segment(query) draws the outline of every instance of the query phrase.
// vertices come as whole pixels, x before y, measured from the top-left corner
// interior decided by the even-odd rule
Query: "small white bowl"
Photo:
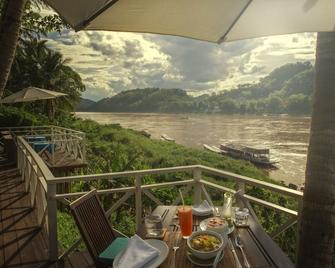
[[[190,252],[195,256],[201,259],[209,259],[215,257],[225,244],[224,237],[219,234],[216,232],[205,230],[207,231],[198,231],[193,233],[187,240],[187,245]],[[192,248],[191,244],[191,240],[195,237],[200,235],[211,235],[216,237],[220,240],[220,244],[218,248],[212,251],[204,252],[206,251],[200,251],[193,248]]]

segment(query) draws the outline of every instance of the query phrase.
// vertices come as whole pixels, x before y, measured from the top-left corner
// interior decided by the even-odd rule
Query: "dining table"
[[[295,267],[289,258],[264,230],[255,216],[250,215],[248,219],[248,224],[242,227],[235,226],[234,230],[228,235],[232,242],[235,251],[239,260],[241,267],[245,267],[243,257],[241,251],[234,242],[237,235],[239,236],[247,259],[251,268],[280,267],[286,268]],[[173,248],[178,247],[175,254],[175,268],[186,268],[203,267],[193,264],[187,257],[188,252],[187,239],[183,239],[180,228],[177,214],[178,206],[159,206],[151,213],[157,215],[161,215],[163,228],[167,231],[161,239],[169,246],[169,252],[167,257],[159,267],[164,268],[173,268],[173,263],[174,255]],[[218,263],[217,268],[233,268],[238,267],[234,258],[232,249],[227,245],[224,249],[224,254],[222,260]],[[202,216],[197,216],[193,215],[193,224],[192,228],[193,232],[200,230],[200,222],[205,219],[214,215]],[[144,224],[138,234],[144,238],[147,238]]]

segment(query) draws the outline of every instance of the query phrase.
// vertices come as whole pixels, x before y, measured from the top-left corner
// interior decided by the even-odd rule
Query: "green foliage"
[[[69,213],[63,212],[58,211],[57,216],[57,223],[58,240],[60,243],[60,250],[64,250],[68,248],[80,238],[79,230],[78,229],[75,223],[73,218]]]
[[[45,36],[50,32],[56,31],[60,33],[63,28],[67,27],[61,18],[57,13],[53,13],[42,15],[42,8],[45,11],[51,11],[49,7],[40,0],[27,0],[24,13],[22,17],[21,29],[21,39],[30,39],[38,37]]]
[[[89,108],[95,111],[107,111],[114,112],[112,111],[123,112],[154,112],[152,111],[161,112],[189,112],[193,109],[192,104],[193,98],[187,95],[186,92],[180,89],[168,89],[148,88],[146,89],[138,89],[126,91],[122,92],[115,96],[111,98],[107,98],[100,101]]]
[[[0,104],[0,126],[18,126],[43,125],[48,124],[48,118],[42,115],[35,115],[24,110],[16,107],[7,106],[3,105]]]
[[[305,114],[307,110],[309,113],[311,110],[311,102],[310,97],[307,96],[302,94],[294,94],[296,95],[291,95],[288,99],[287,108],[290,114]]]
[[[41,0],[27,0],[25,6],[21,21],[20,30],[20,39],[19,41],[36,38],[39,38],[43,36],[47,36],[48,33],[56,31],[60,33],[62,29],[67,28],[67,25],[61,18],[57,13],[52,12],[50,8]],[[1,20],[6,2],[12,0],[0,0],[0,20]]]
[[[284,106],[283,101],[279,96],[271,95],[266,99],[266,109],[267,111],[271,111],[271,113],[276,113],[274,114],[282,113],[283,109],[284,111]]]
[[[34,86],[50,90],[66,93],[67,96],[55,99],[52,103],[55,107],[57,113],[59,114],[65,111],[73,111],[75,106],[79,101],[81,94],[85,89],[84,85],[79,74],[66,65],[68,60],[63,58],[60,53],[50,49],[46,45],[46,41],[40,41],[36,39],[24,40],[18,45],[16,54],[7,84],[7,91],[13,93],[29,86]],[[46,101],[38,101],[24,104],[26,108],[36,113],[48,113],[48,109],[50,109],[50,102]]]

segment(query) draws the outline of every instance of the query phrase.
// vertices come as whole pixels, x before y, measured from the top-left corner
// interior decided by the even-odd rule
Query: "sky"
[[[256,82],[276,68],[288,63],[293,63],[299,61],[309,61],[314,62],[316,41],[316,34],[312,33],[296,34],[259,38],[219,44],[221,45],[179,37],[145,34],[96,31],[88,32],[75,32],[71,30],[64,30],[61,34],[53,33],[48,36],[48,43],[50,47],[59,51],[71,61],[67,64],[80,74],[86,87],[83,97],[94,100],[112,96],[122,91],[138,88],[156,87],[161,88],[182,88],[192,95],[210,94],[232,89],[239,84]]]

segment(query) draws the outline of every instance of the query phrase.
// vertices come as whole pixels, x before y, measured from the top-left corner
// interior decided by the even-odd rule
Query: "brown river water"
[[[123,127],[138,130],[145,130],[151,134],[152,138],[160,138],[161,134],[166,134],[175,139],[177,143],[196,148],[202,148],[203,144],[214,145],[218,147],[221,143],[232,142],[244,145],[269,148],[272,157],[279,161],[277,165],[278,169],[269,171],[270,175],[273,179],[279,180],[290,183],[300,184],[304,182],[304,175],[306,162],[310,122],[310,117],[276,116],[250,116],[199,114],[169,114],[147,113],[76,113],[77,116],[86,119],[91,119],[101,124],[118,123]]]

